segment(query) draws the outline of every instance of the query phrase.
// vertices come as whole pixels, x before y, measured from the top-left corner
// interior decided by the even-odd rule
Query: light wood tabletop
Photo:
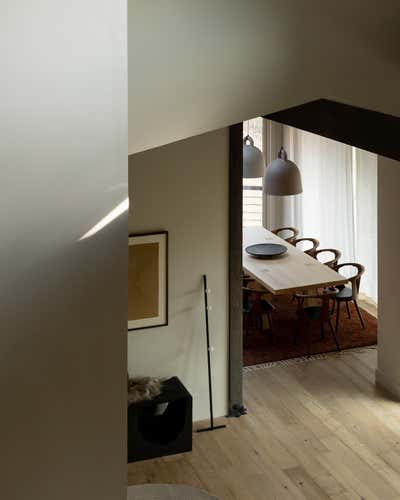
[[[284,294],[295,291],[313,289],[321,287],[338,285],[347,283],[349,280],[332,269],[318,261],[261,226],[243,228],[243,269],[273,294]],[[277,243],[286,246],[288,250],[285,254],[269,259],[260,259],[250,256],[245,250],[247,246],[259,243]]]

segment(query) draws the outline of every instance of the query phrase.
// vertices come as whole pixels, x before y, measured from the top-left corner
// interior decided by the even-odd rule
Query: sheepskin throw
[[[128,404],[137,403],[146,400],[152,400],[161,393],[161,388],[162,384],[159,378],[152,377],[145,377],[139,378],[128,379]]]

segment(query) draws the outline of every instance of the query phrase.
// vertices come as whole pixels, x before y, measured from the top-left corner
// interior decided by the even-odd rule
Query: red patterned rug
[[[296,311],[297,303],[289,296],[278,296],[273,299],[277,310],[273,315],[273,335],[268,330],[262,334],[258,332],[248,336],[247,345],[244,349],[244,367],[262,363],[278,361],[307,355],[307,347],[304,334],[300,333],[297,344],[293,344],[293,334],[296,318]],[[362,308],[361,312],[365,325],[365,329],[362,328],[353,304],[350,304],[351,319],[348,319],[345,304],[341,305],[341,317],[339,327],[339,342],[342,349],[368,346],[377,344],[377,319]],[[310,330],[312,340],[311,349],[311,354],[316,354],[329,352],[337,350],[327,324],[325,330],[325,338],[321,340],[320,335],[319,324],[314,324]],[[334,326],[336,317],[332,319]]]

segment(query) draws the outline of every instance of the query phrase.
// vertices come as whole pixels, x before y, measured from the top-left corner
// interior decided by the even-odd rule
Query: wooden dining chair
[[[351,267],[356,269],[356,274],[348,278],[350,282],[350,286],[347,285],[341,286],[334,296],[337,305],[336,308],[336,334],[338,334],[339,329],[340,309],[342,302],[346,303],[346,307],[349,320],[351,316],[349,306],[350,302],[353,302],[361,324],[362,328],[365,328],[364,322],[357,301],[360,287],[361,277],[365,273],[365,268],[363,265],[356,263],[342,263],[334,266],[334,270],[338,272],[345,267]]]
[[[304,250],[303,251],[307,254],[313,257],[315,257],[315,255],[316,251],[320,244],[318,240],[314,238],[309,238],[306,237],[302,238],[297,238],[293,241],[293,245],[297,247],[301,242],[310,242],[312,246],[311,247]]]
[[[267,317],[269,325],[269,330],[272,334],[272,317],[271,313],[276,310],[272,303],[270,303],[265,297],[268,291],[264,289],[259,289],[243,287],[243,341],[246,346],[248,336],[252,333],[260,332],[261,333],[264,331],[263,316]]]
[[[306,333],[307,351],[307,356],[310,356],[311,345],[310,326],[314,323],[319,323],[320,327],[320,334],[322,339],[324,336],[324,330],[325,324],[328,324],[331,333],[336,345],[337,350],[340,351],[340,346],[332,323],[333,307],[331,307],[331,302],[338,290],[325,290],[323,293],[307,294],[296,293],[295,296],[298,302],[297,313],[298,318],[294,341],[296,342],[297,336],[300,330]],[[307,299],[315,299],[319,305],[312,305],[308,306],[303,303]]]
[[[282,227],[272,230],[271,232],[278,236],[282,233],[288,233],[286,232],[292,233],[285,237],[281,236],[283,239],[289,243],[293,244],[293,242],[297,237],[299,233],[298,229],[294,227]]]
[[[248,287],[249,283],[256,283],[255,279],[250,275],[246,273],[243,270],[242,275],[242,283],[243,287]]]
[[[319,249],[315,251],[314,257],[320,262],[324,264],[329,267],[334,268],[338,263],[338,262],[342,255],[341,251],[340,251],[336,249],[329,248],[325,248],[323,249]],[[328,255],[328,260],[323,260],[323,254]],[[332,258],[329,258],[329,254],[331,254],[330,257]]]

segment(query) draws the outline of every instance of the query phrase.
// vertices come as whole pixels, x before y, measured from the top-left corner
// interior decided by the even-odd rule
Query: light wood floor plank
[[[290,478],[303,493],[307,500],[325,500],[329,499],[328,495],[322,490],[318,484],[314,482],[313,478],[301,467],[295,467],[297,468],[289,469],[285,470],[285,474]]]
[[[207,491],[223,500],[361,500],[389,500],[400,499],[400,404],[374,386],[376,355],[375,349],[363,349],[330,356],[326,359],[270,367],[260,370],[247,371],[244,375],[245,402],[248,409],[248,415],[239,419],[226,419],[227,428],[208,433],[194,434],[193,453],[128,464],[128,484],[163,482],[189,484]]]

